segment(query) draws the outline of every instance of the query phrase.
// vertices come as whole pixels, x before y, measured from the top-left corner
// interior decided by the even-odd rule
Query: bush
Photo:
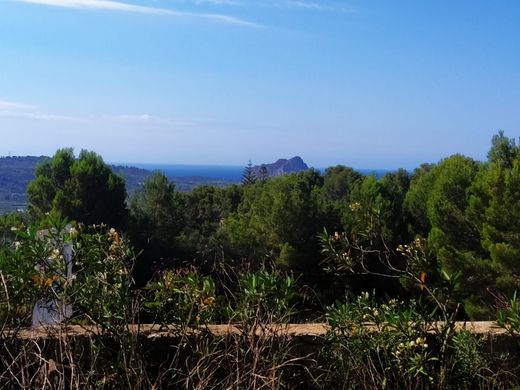
[[[152,316],[153,319],[162,323],[171,323],[185,325],[196,325],[209,323],[215,319],[217,310],[215,282],[209,277],[203,277],[194,272],[180,270],[176,271],[164,271],[157,280],[151,283],[148,289],[148,297],[143,307],[145,313]]]
[[[487,355],[482,341],[467,331],[448,332],[446,328],[447,324],[434,322],[433,313],[425,312],[420,301],[401,302],[394,300],[383,303],[377,303],[372,295],[365,293],[360,296],[335,305],[327,311],[327,320],[331,328],[327,334],[325,344],[320,357],[320,361],[328,386],[334,388],[380,388],[401,389],[436,388],[440,389],[507,388],[517,380],[514,375],[503,370],[500,357]]]

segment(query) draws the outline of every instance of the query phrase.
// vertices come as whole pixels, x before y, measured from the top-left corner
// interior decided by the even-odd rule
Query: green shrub
[[[339,302],[329,309],[326,316],[330,326],[320,358],[327,386],[334,388],[379,388],[402,389],[432,388],[439,389],[508,388],[517,380],[513,372],[506,372],[502,367],[503,356],[486,352],[484,343],[476,336],[467,331],[453,331],[448,323],[434,321],[434,313],[427,312],[420,301],[411,300],[407,302],[393,300],[383,303],[377,303],[372,295],[364,292],[361,296],[350,299],[343,303]]]
[[[502,308],[498,313],[497,323],[501,326],[507,329],[511,334],[516,335],[520,335],[520,303],[515,292],[512,298],[510,299],[505,308]]]
[[[327,335],[323,355],[326,361],[331,364],[329,380],[335,385],[345,383],[376,387],[380,385],[393,387],[415,388],[432,384],[434,379],[434,367],[437,360],[432,348],[427,343],[431,317],[421,313],[418,303],[413,300],[407,303],[391,300],[383,304],[377,304],[372,294],[365,293],[343,303],[338,302],[328,310],[326,317],[331,328]]]
[[[227,316],[230,321],[235,322],[235,321],[249,323],[258,321],[261,322],[274,322],[285,323],[289,321],[291,317],[295,312],[294,302],[297,295],[294,278],[289,275],[284,275],[275,271],[270,272],[264,270],[254,273],[247,273],[238,276],[238,290],[233,296],[226,309]]]
[[[215,283],[210,277],[203,277],[193,272],[185,272],[181,271],[167,271],[161,274],[157,281],[152,282],[148,288],[149,296],[143,306],[145,313],[151,314],[154,319],[162,323],[170,323],[190,325],[205,324],[209,323],[216,318],[217,302]]]

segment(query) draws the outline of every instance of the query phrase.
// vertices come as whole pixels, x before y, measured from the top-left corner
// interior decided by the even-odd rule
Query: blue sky
[[[510,138],[520,136],[520,1],[492,1],[247,0],[0,0],[0,155],[51,155],[59,147],[96,150],[108,161],[129,162],[244,165],[250,158],[255,164],[300,154],[313,167],[345,164],[360,168],[409,168],[459,152],[484,160],[492,134],[502,128]]]

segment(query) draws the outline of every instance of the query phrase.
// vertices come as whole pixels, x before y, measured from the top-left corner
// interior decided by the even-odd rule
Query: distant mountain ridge
[[[34,179],[36,165],[50,158],[46,156],[12,156],[7,157],[0,157],[0,214],[7,212],[26,208],[28,201],[26,192],[28,183]],[[273,177],[285,174],[307,170],[308,166],[300,157],[296,156],[290,159],[280,159],[271,164],[265,164],[253,167],[253,171],[256,177],[260,177],[261,171],[267,172],[267,176]],[[225,186],[234,183],[238,183],[240,179],[234,180],[219,179],[212,177],[205,177],[196,175],[176,177],[172,172],[165,172],[166,176],[175,184],[178,191],[190,191],[201,185]],[[113,171],[125,179],[127,192],[130,195],[140,188],[143,182],[156,170],[162,169],[146,169],[117,164],[119,165],[110,165]],[[236,174],[240,176],[240,166]]]
[[[280,176],[286,174],[299,172],[304,171],[309,169],[308,165],[304,162],[302,158],[298,156],[296,156],[289,159],[278,159],[275,163],[267,164],[257,165],[252,168],[254,176],[258,178],[263,176],[263,169],[264,167],[266,172],[268,177],[273,177]]]
[[[0,213],[19,209],[23,209],[27,207],[27,186],[31,180],[35,178],[35,169],[38,164],[50,158],[46,156],[10,156],[8,157],[0,157]],[[127,191],[130,194],[137,190],[141,185],[152,173],[151,171],[133,167],[123,166],[115,166],[111,165],[112,170],[116,173],[120,175],[125,179]]]
[[[11,211],[26,209],[28,203],[27,194],[27,187],[30,181],[34,179],[35,175],[35,169],[38,164],[51,158],[47,156],[10,156],[0,157],[0,214]],[[125,179],[127,193],[131,195],[140,188],[144,181],[152,175],[153,171],[161,169],[146,169],[125,165],[117,164],[119,165],[110,165],[111,169],[117,174],[121,175]],[[190,176],[174,177],[165,173],[168,178],[174,183],[178,191],[187,192],[192,190],[196,187],[202,185],[212,185],[221,187],[232,183],[230,181],[200,176]]]

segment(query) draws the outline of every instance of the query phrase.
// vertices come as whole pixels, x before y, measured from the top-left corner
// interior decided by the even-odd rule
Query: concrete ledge
[[[207,325],[196,327],[183,327],[176,325],[138,324],[130,324],[127,329],[130,333],[151,339],[176,337],[203,334],[209,334],[219,337],[231,335],[237,335],[243,333],[244,329],[238,325],[226,324]],[[110,334],[100,328],[93,326],[69,325],[55,325],[34,329],[26,328],[15,331],[5,331],[3,336],[32,340],[52,338],[71,337],[100,336]],[[255,335],[262,335],[266,334],[293,337],[322,337],[331,329],[326,323],[308,323],[306,324],[288,324],[261,326],[255,328]],[[507,330],[498,326],[494,321],[482,321],[478,322],[456,322],[455,331],[467,330],[474,334],[486,336],[503,335],[507,334]],[[433,323],[431,329],[432,333],[439,329],[442,323]],[[370,330],[377,331],[377,328],[372,324],[368,323],[364,325]]]

